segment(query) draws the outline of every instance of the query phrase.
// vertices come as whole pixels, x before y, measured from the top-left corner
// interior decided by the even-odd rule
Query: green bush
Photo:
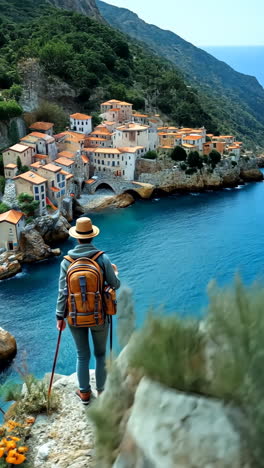
[[[132,295],[132,290],[127,287],[122,287],[119,294],[118,301],[118,311],[120,311],[117,316],[117,331],[118,339],[119,343],[122,348],[126,346],[131,336],[135,329],[135,316],[134,305]]]
[[[214,167],[221,161],[221,154],[217,151],[215,149],[213,150],[209,153],[208,158],[213,168]]]
[[[5,184],[5,180],[4,176],[0,176],[0,193],[4,194]]]
[[[170,155],[173,160],[176,161],[185,161],[187,158],[187,154],[185,150],[180,146],[176,146],[172,151]]]
[[[15,99],[16,101],[20,101],[19,100],[22,95],[22,86],[14,83],[9,90],[10,97],[11,99]]]
[[[34,216],[36,211],[39,206],[39,201],[35,201],[33,196],[29,194],[25,193],[20,193],[17,198],[20,210],[28,216]],[[22,166],[22,170],[24,166]]]
[[[151,160],[157,159],[157,152],[155,151],[148,151],[143,157],[146,159],[153,159]]]
[[[10,206],[9,206],[6,204],[2,202],[0,202],[0,214],[4,213],[10,210],[11,209]]]
[[[197,172],[197,169],[194,167],[190,167],[186,169],[185,172],[186,175],[192,175]]]
[[[186,171],[187,167],[187,165],[186,164],[182,162],[180,165],[181,170]]]
[[[42,121],[54,123],[54,131],[59,132],[64,130],[68,122],[68,118],[63,109],[63,108],[56,104],[47,101],[43,101],[37,109],[33,113],[32,117],[32,121]]]
[[[194,321],[182,320],[177,317],[167,317],[165,319],[161,317],[149,316],[143,328],[138,332],[137,337],[134,341],[135,345],[130,354],[130,363],[131,367],[141,370],[144,375],[167,386],[178,390],[197,393],[206,392],[207,384],[205,380],[205,362],[204,349],[205,351],[203,336],[199,330],[199,324]]]
[[[188,155],[186,160],[188,165],[192,168],[196,168],[201,169],[203,165],[203,160],[199,154],[199,152],[197,151],[191,151]]]
[[[0,120],[9,120],[10,118],[17,117],[21,115],[23,111],[21,107],[16,101],[12,100],[8,101],[0,101]]]
[[[231,161],[231,163],[233,167],[237,166],[237,162],[235,161]]]

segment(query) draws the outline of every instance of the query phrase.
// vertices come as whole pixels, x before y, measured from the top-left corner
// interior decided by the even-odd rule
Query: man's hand
[[[62,329],[62,331],[66,328],[66,324],[65,320],[57,320],[57,328],[58,330]]]

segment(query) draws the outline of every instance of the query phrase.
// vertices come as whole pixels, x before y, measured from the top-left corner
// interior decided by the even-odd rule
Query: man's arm
[[[66,282],[67,266],[66,260],[63,260],[61,264],[60,270],[59,285],[58,292],[58,296],[56,308],[56,316],[57,320],[62,320],[64,317],[66,307],[67,297],[64,293],[64,290],[66,286]]]
[[[105,254],[103,254],[102,257],[104,272],[105,276],[105,280],[107,284],[116,289],[118,289],[120,286],[120,281],[116,274],[114,269],[110,261],[109,257]]]

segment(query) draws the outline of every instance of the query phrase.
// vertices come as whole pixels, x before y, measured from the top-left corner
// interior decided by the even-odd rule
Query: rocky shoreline
[[[17,251],[6,251],[0,254],[0,280],[8,279],[14,276],[18,273],[22,271],[23,264],[33,263],[47,259],[54,256],[58,256],[62,253],[59,248],[53,248],[49,245],[56,242],[65,240],[69,237],[68,230],[71,226],[66,219],[58,212],[53,215],[49,215],[37,218],[31,223],[27,225],[21,234],[20,245],[20,249]]]

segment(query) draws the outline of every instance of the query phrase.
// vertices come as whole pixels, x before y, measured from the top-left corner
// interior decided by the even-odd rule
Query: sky
[[[240,45],[264,45],[264,29],[263,25],[264,11],[264,0],[190,0],[186,1],[180,0],[102,0],[113,5],[126,8],[138,14],[142,19],[159,27],[173,31],[184,39],[198,46],[204,46],[211,45],[215,46]]]

